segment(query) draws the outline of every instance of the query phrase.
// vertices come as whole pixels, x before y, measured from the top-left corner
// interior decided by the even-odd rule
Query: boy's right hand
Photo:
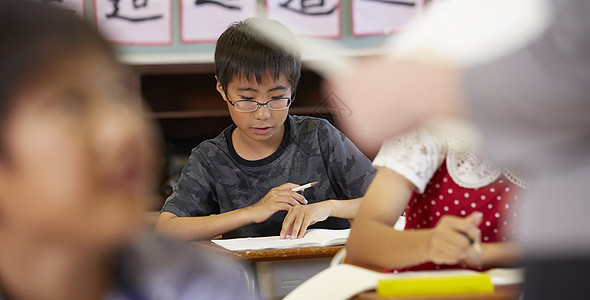
[[[303,204],[307,204],[307,200],[300,194],[291,190],[292,189],[300,186],[292,183],[286,183],[272,189],[260,200],[256,203],[250,206],[252,217],[252,221],[255,223],[260,223],[266,220],[278,211],[283,210],[288,211],[293,206]]]
[[[446,215],[441,218],[438,223],[431,231],[428,243],[428,255],[431,261],[436,264],[442,264],[453,265],[458,263],[467,256],[468,250],[472,247],[472,243],[479,243],[481,238],[481,233],[478,227],[482,220],[483,216],[481,212],[475,212],[464,218]]]

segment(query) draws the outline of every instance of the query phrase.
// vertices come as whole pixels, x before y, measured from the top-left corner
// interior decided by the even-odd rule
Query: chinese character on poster
[[[251,17],[256,16],[257,4],[257,0],[181,0],[180,8],[181,28],[181,39],[183,43],[211,43],[216,41],[219,36],[231,23]]]
[[[352,0],[352,12],[353,34],[356,36],[379,35],[387,35],[402,30],[409,20],[421,13],[423,8],[423,0]]]
[[[284,24],[297,35],[331,38],[340,38],[341,32],[341,0],[266,0],[267,18],[277,20]]]
[[[94,0],[95,15],[98,28],[104,33],[111,42],[119,44],[134,45],[166,45],[171,44],[172,40],[171,5],[171,0]]]

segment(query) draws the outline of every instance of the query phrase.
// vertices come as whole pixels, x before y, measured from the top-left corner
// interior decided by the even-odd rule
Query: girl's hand
[[[498,267],[517,267],[521,260],[521,250],[517,242],[492,242],[490,243],[485,243],[481,245],[481,251],[479,251],[474,247],[468,250],[467,255],[461,263],[465,264],[471,267],[491,266]]]
[[[465,258],[460,262],[466,265],[474,268],[484,266],[486,263],[486,250],[487,248],[485,244],[478,248],[476,247],[471,247],[467,250]]]
[[[479,212],[475,212],[465,218],[461,218],[453,216],[443,216],[438,223],[432,230],[429,238],[428,253],[430,260],[436,264],[441,264],[454,265],[467,258],[469,251],[474,249],[471,243],[480,243],[481,232],[478,227],[482,220],[482,214]]]

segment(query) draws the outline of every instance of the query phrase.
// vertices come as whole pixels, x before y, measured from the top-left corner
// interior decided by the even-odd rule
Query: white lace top
[[[477,148],[466,150],[462,149],[452,137],[438,135],[429,130],[423,128],[414,130],[399,138],[384,142],[373,163],[377,167],[386,167],[392,169],[412,182],[420,193],[423,193],[426,186],[446,158],[447,169],[451,177],[459,186],[473,189],[486,186],[493,182],[503,175],[509,180],[522,188],[526,188],[526,184],[521,175],[514,171],[501,169],[494,166],[489,159],[485,158]]]

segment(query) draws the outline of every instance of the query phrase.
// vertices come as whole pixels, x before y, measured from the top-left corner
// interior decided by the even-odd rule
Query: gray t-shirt
[[[232,125],[215,138],[202,143],[193,150],[172,195],[167,200],[162,209],[180,217],[203,216],[223,213],[253,205],[267,194],[273,188],[288,182],[299,184],[317,181],[317,185],[304,191],[303,194],[310,204],[330,199],[353,199],[362,197],[375,174],[375,170],[370,161],[356,148],[352,142],[326,120],[312,117],[290,115],[285,122],[285,133],[281,144],[276,152],[262,160],[252,161],[245,160],[237,154],[232,144],[231,135],[236,126]],[[281,210],[264,222],[245,226],[224,234],[225,238],[279,235],[286,212]],[[347,219],[329,218],[325,221],[316,223],[313,227],[337,229],[347,228],[351,225]]]

